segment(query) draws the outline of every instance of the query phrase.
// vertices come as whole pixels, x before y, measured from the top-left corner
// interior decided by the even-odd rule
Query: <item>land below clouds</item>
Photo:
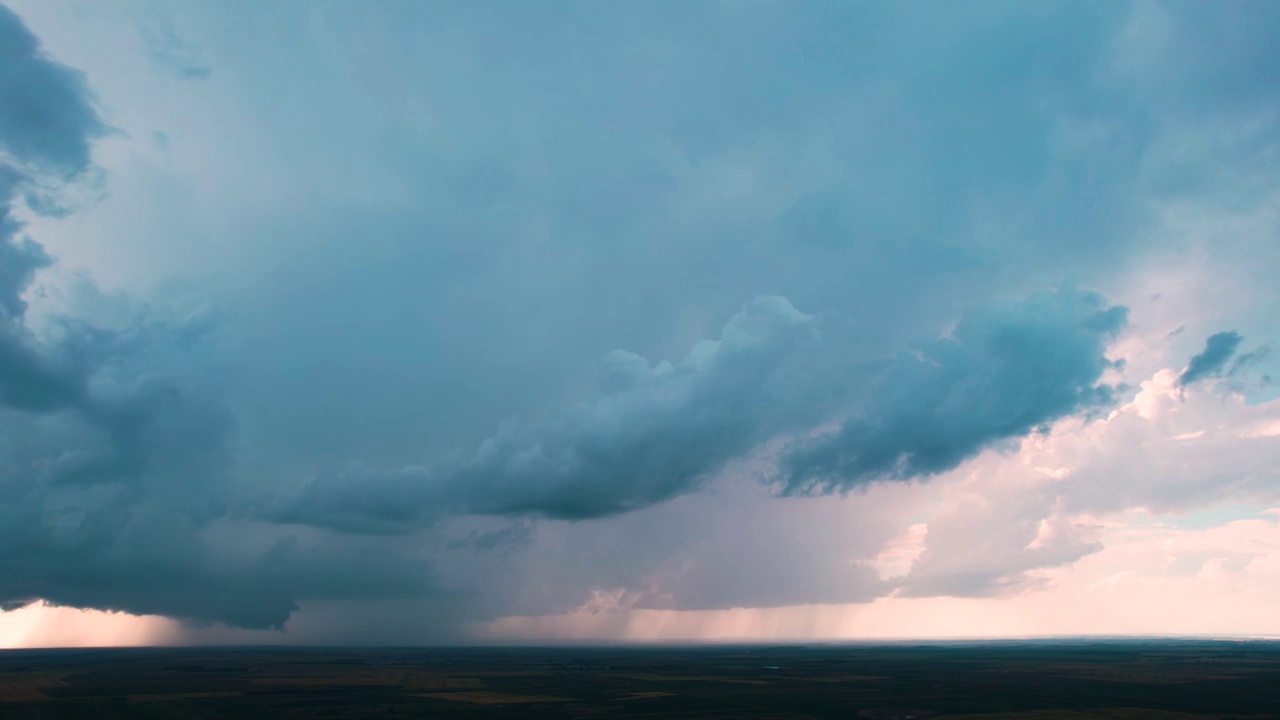
[[[0,652],[0,714],[7,718],[224,717],[525,717],[874,718],[885,720],[931,717],[1125,719],[1280,718],[1280,641],[1116,640],[850,645],[790,645],[415,649],[281,648],[30,650]]]

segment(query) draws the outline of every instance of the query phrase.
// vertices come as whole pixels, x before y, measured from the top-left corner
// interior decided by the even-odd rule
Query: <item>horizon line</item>
[[[1005,636],[926,637],[814,640],[810,639],[770,640],[729,638],[713,640],[667,640],[655,641],[619,640],[561,641],[546,639],[524,642],[412,644],[343,644],[233,643],[61,646],[0,648],[0,654],[53,651],[138,650],[286,650],[379,651],[398,650],[409,651],[615,649],[703,648],[776,648],[975,645],[980,644],[1067,644],[1101,642],[1280,642],[1280,634],[1220,634],[1084,634]]]

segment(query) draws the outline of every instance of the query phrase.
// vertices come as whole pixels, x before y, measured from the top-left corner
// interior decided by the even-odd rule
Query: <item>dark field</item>
[[[1280,718],[1280,642],[1115,642],[679,648],[306,650],[270,649],[23,651],[0,652],[0,718],[237,718],[424,717],[709,718],[873,718],[882,720],[931,717],[1155,720],[1161,718]]]

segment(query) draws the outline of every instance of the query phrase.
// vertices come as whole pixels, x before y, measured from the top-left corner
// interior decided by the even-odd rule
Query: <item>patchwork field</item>
[[[1261,642],[1089,642],[847,646],[579,648],[575,649],[248,649],[29,651],[0,652],[0,717],[25,720],[93,718],[466,718],[470,717],[667,718],[861,718],[869,720],[923,720],[927,718],[964,718],[971,720],[1257,720],[1280,716],[1280,644]]]

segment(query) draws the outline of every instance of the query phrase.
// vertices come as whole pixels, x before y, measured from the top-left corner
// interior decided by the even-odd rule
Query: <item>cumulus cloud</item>
[[[876,479],[909,479],[948,471],[993,443],[1043,429],[1061,417],[1108,407],[1121,387],[1099,382],[1104,372],[1114,365],[1106,356],[1106,347],[1125,326],[1126,308],[1108,305],[1098,294],[1068,290],[1052,294],[1040,294],[1007,309],[980,312],[962,319],[951,336],[917,346],[912,352],[902,354],[865,404],[835,433],[798,443],[783,455],[779,480],[785,493],[843,491]]]
[[[692,492],[714,472],[774,434],[814,419],[814,396],[803,359],[820,342],[813,318],[795,309],[784,297],[759,297],[729,320],[717,338],[700,342],[680,361],[652,363],[633,353],[618,350],[608,356],[602,397],[528,427],[510,423],[480,445],[471,457],[438,468],[376,473],[359,470],[311,482],[276,519],[355,528],[413,527],[412,521],[428,514],[528,515],[559,519],[582,519],[621,514]]]
[[[1179,384],[1184,386],[1221,373],[1227,363],[1235,354],[1244,338],[1236,331],[1224,331],[1213,334],[1207,339],[1205,347],[1201,352],[1192,357],[1188,365],[1178,379]]]
[[[7,319],[11,321],[21,318],[25,313],[27,305],[22,295],[33,279],[35,271],[48,265],[50,261],[42,247],[27,238],[18,239],[22,225],[10,216],[10,209],[6,203],[0,221],[0,237],[4,237],[0,248],[0,263],[4,276],[0,278],[0,307]]]
[[[487,627],[522,636],[542,637],[549,627],[580,637],[632,637],[635,632],[654,640],[711,636],[692,628],[740,627],[739,633],[779,638],[926,634],[917,624],[948,607],[953,617],[927,631],[967,636],[989,632],[980,622],[985,613],[1031,605],[1053,617],[1074,616],[1066,625],[1019,624],[1015,634],[1090,631],[1089,617],[1073,615],[1076,604],[1103,592],[1108,599],[1094,607],[1134,607],[1125,594],[1143,591],[1146,602],[1172,588],[1184,586],[1201,597],[1243,591],[1273,593],[1275,587],[1255,584],[1276,567],[1276,545],[1270,539],[1242,544],[1232,533],[1248,525],[1274,538],[1275,519],[1239,521],[1280,500],[1274,439],[1280,436],[1280,402],[1250,405],[1238,396],[1222,396],[1176,385],[1177,373],[1164,368],[1142,382],[1138,396],[1092,423],[1074,417],[1057,422],[1053,434],[1028,436],[1007,451],[991,449],[927,485],[877,484],[845,497],[813,496],[758,510],[724,497],[710,501],[722,512],[719,524],[708,515],[705,533],[672,541],[685,551],[659,552],[667,561],[644,563],[597,530],[588,545],[643,571],[624,581],[619,570],[594,572],[601,586],[574,589],[579,602],[539,607],[545,616],[507,618]],[[764,574],[786,580],[804,596],[837,604],[832,608],[789,607],[740,626],[734,607],[769,608],[768,598],[787,593],[751,592],[706,571],[745,602],[701,603],[696,570],[726,558],[714,549],[739,543],[768,558],[775,543],[795,563],[790,573]],[[1181,632],[1177,613],[1166,598],[1160,623],[1140,624],[1134,614],[1104,630],[1126,633],[1139,626],[1157,632]],[[846,629],[841,620],[878,612],[900,607],[889,629],[872,624]],[[668,527],[661,515],[706,496],[695,496],[641,513],[647,526]],[[559,558],[563,546],[535,537],[533,552]],[[814,527],[839,535],[831,544],[840,551],[828,557]],[[824,593],[818,576],[843,584],[842,593]],[[533,567],[558,581],[550,559]],[[882,569],[880,580],[861,574],[868,566]],[[679,602],[653,602],[665,592]],[[881,599],[858,607],[844,603]],[[1196,628],[1218,625],[1210,618]],[[785,527],[791,538],[774,535]]]
[[[5,171],[0,175],[9,185],[0,189],[13,189],[16,176],[22,183],[35,183],[40,178],[34,173],[50,173],[63,181],[85,170],[89,163],[91,142],[106,133],[107,128],[94,106],[82,73],[52,60],[41,50],[39,41],[12,10],[0,5],[0,58],[7,70],[0,82],[0,95],[6,100],[0,108],[0,137],[6,154]]]
[[[678,363],[651,363],[633,353],[615,352],[608,357],[608,393],[596,401],[552,420],[551,426],[526,430],[515,426],[484,442],[469,461],[439,479],[449,493],[462,495],[460,511],[479,514],[531,514],[568,519],[606,516],[644,507],[696,489],[700,480],[771,435],[812,418],[804,383],[803,349],[818,341],[810,317],[796,310],[784,297],[765,297],[752,301],[728,321],[717,339],[700,342]]]
[[[223,527],[231,505],[228,479],[235,420],[190,363],[210,325],[197,315],[175,321],[141,311],[121,328],[96,327],[73,317],[55,316],[38,332],[27,324],[25,297],[38,271],[52,263],[49,256],[15,218],[15,203],[25,196],[27,209],[38,214],[56,206],[56,193],[91,170],[91,143],[106,130],[80,74],[46,57],[33,35],[7,7],[0,8],[0,203],[0,418],[7,429],[0,441],[0,487],[6,500],[0,507],[0,600],[8,604],[39,598],[55,604],[166,615],[258,627],[280,626],[295,608],[299,589],[307,586],[316,597],[421,592],[429,582],[421,573],[388,568],[386,558],[349,545],[321,553],[314,544],[273,536],[251,549]],[[345,556],[352,566],[371,569],[363,582],[334,581],[327,563]]]
[[[0,595],[7,601],[31,598],[109,609],[124,608],[182,614],[189,617],[236,617],[246,622],[263,622],[259,607],[242,615],[229,604],[246,601],[214,592],[222,582],[204,566],[194,527],[203,522],[228,459],[224,447],[231,423],[222,408],[190,398],[175,379],[156,372],[180,332],[162,321],[136,325],[116,332],[59,316],[40,334],[27,325],[25,293],[50,258],[14,218],[14,202],[25,196],[29,210],[44,212],[60,187],[81,177],[91,168],[91,142],[106,131],[80,74],[46,57],[33,35],[9,9],[0,6],[0,58],[5,68],[0,84],[0,175],[6,179],[0,210],[0,412],[6,423],[0,481],[5,493]]]
[[[1076,419],[1064,421],[1053,436],[1025,438],[1010,457],[986,456],[961,469],[943,489],[943,505],[926,524],[927,533],[909,572],[900,579],[895,593],[906,597],[941,595],[964,597],[1007,596],[1051,585],[1048,571],[1105,551],[1106,535],[1114,536],[1127,520],[1110,518],[1138,509],[1163,515],[1175,526],[1179,517],[1203,510],[1211,517],[1225,507],[1271,507],[1280,497],[1280,476],[1274,469],[1279,454],[1274,439],[1280,435],[1280,401],[1249,405],[1240,395],[1221,396],[1181,384],[1173,370],[1163,369],[1146,379],[1135,397],[1097,422],[1083,423]],[[1134,576],[1155,574],[1156,568],[1134,567]]]
[[[11,10],[0,5],[0,62],[6,69],[0,79],[0,401],[7,407],[34,410],[52,410],[76,404],[83,398],[84,378],[70,365],[69,348],[42,348],[25,326],[26,294],[37,272],[52,262],[42,246],[23,234],[23,224],[15,216],[14,202],[24,195],[34,210],[46,209],[47,187],[73,180],[90,166],[90,142],[107,131],[94,106],[81,74],[45,56],[37,40]]]
[[[755,299],[727,322],[717,339],[701,341],[678,363],[652,363],[630,352],[612,352],[603,396],[532,427],[510,425],[483,443],[469,459],[437,468],[410,467],[390,472],[353,471],[313,480],[272,517],[281,521],[372,532],[405,531],[444,514],[527,515],[569,520],[605,517],[649,506],[694,491],[729,461],[746,455],[770,438],[811,429],[855,398],[860,407],[836,434],[797,444],[783,454],[777,482],[785,494],[838,490],[880,479],[904,480],[948,471],[993,443],[1026,435],[1064,416],[1106,408],[1119,388],[1098,382],[1109,367],[1105,346],[1125,324],[1125,308],[1108,305],[1099,295],[1070,289],[1035,296],[1008,308],[963,317],[951,336],[923,343],[873,373],[867,368],[845,367],[828,355],[847,343],[824,343],[815,321],[778,296]]]
[[[1063,469],[1036,466],[1047,459],[1035,451],[1046,444],[1071,444],[1080,440],[1078,421],[1067,421],[1057,438],[1032,438],[1019,442],[1015,453],[991,453],[963,466],[941,483],[938,506],[916,532],[909,528],[902,539],[912,538],[908,568],[888,582],[893,597],[1009,597],[1051,588],[1046,571],[1065,566],[1103,550],[1099,525],[1063,507]]]

